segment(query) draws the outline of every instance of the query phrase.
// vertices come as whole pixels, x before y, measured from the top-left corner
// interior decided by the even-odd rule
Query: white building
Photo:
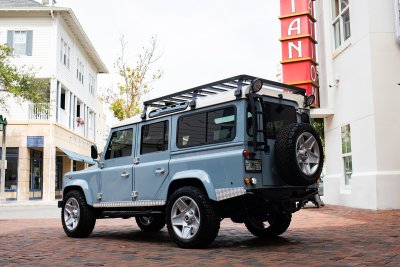
[[[2,115],[6,117],[9,123],[7,129],[7,154],[8,168],[6,174],[6,189],[8,199],[15,199],[19,200],[36,199],[52,200],[60,195],[60,191],[62,187],[62,175],[67,171],[84,168],[90,160],[90,146],[98,141],[101,146],[104,140],[96,140],[100,137],[104,139],[104,133],[97,132],[97,124],[103,125],[103,115],[99,115],[97,93],[97,75],[108,71],[76,17],[71,9],[45,5],[32,0],[1,0],[0,5],[0,43],[4,43],[13,48],[16,56],[14,63],[18,66],[24,65],[31,66],[37,71],[36,77],[48,80],[51,99],[49,109],[47,104],[40,105],[28,103],[17,104],[11,97],[8,102],[8,111],[0,111]]]
[[[325,197],[326,203],[369,209],[400,209],[400,137],[400,115],[398,111],[400,96],[400,45],[396,29],[400,29],[398,0],[317,0],[316,4],[317,8],[317,23],[319,59],[319,73],[321,89],[321,108],[313,111],[315,117],[325,117],[325,123],[327,175],[324,180]]]

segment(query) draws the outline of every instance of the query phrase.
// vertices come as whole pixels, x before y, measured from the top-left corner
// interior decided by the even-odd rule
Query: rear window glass
[[[278,132],[284,127],[289,124],[297,122],[297,119],[295,107],[281,104],[266,102],[267,116],[267,136],[271,139],[275,139]],[[248,133],[251,137],[253,134],[252,115],[250,111],[250,106],[248,109],[247,123],[247,127]],[[258,126],[261,128],[261,125]]]
[[[178,121],[178,127],[177,146],[181,148],[221,142],[232,140],[234,139],[235,135],[236,116],[234,107],[229,107],[227,108],[221,109],[180,117]]]

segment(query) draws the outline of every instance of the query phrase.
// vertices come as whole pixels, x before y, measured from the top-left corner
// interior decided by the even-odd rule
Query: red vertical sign
[[[316,97],[316,101],[313,106],[318,108],[319,104],[319,86],[317,68],[316,46],[317,42],[315,38],[315,26],[316,20],[314,17],[314,0],[280,0],[281,13],[279,18],[281,21],[281,30],[282,58],[283,82],[290,85],[294,85],[306,89],[308,95],[313,93]]]

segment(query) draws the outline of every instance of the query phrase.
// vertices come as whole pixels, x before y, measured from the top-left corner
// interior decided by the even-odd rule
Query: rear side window
[[[140,154],[145,154],[155,152],[164,151],[168,150],[168,121],[159,122],[142,126],[141,131],[141,141]]]
[[[278,132],[284,127],[289,124],[297,122],[297,119],[295,107],[288,105],[266,102],[267,116],[267,136],[271,139],[275,139]],[[248,111],[247,126],[248,133],[251,137],[253,134],[252,115],[249,107]]]
[[[235,138],[236,114],[234,107],[229,107],[227,108],[199,113],[187,116],[183,116],[179,118],[178,123],[177,146],[181,148],[197,146],[207,144],[215,143],[233,140]]]
[[[124,129],[126,130],[122,130],[113,132],[108,146],[106,152],[105,156],[105,160],[110,159],[128,156],[132,156],[133,129]]]

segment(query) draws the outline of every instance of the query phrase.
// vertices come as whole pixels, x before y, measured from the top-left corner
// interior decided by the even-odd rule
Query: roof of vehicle
[[[181,91],[180,92],[152,99],[144,102],[145,110],[143,114],[132,117],[113,125],[113,128],[140,122],[145,120],[149,120],[150,113],[155,111],[172,109],[178,107],[175,111],[164,113],[168,115],[185,112],[192,109],[197,109],[223,103],[225,103],[245,98],[249,92],[251,83],[258,78],[248,75],[240,75]],[[256,94],[289,100],[297,102],[299,106],[303,105],[305,93],[304,89],[276,82],[264,79],[260,79],[263,83],[263,88]],[[158,118],[164,116],[163,114],[153,118]],[[186,106],[181,104],[187,103]],[[178,106],[182,106],[181,110]]]

